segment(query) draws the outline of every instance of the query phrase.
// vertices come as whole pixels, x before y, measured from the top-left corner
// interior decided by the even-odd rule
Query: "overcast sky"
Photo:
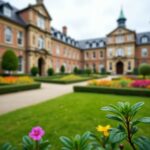
[[[124,12],[127,19],[127,27],[130,29],[136,30],[137,32],[150,31],[150,0],[44,0],[44,3],[53,19],[52,22],[52,26],[60,30],[64,24],[68,27],[68,34],[72,37],[79,40],[80,39],[86,39],[99,37],[103,37],[110,32],[117,26],[116,21],[117,17],[118,18],[121,7],[122,6],[123,6]],[[36,0],[6,0],[4,1],[8,1],[15,6],[20,9],[26,7],[29,3],[31,4],[35,4]]]

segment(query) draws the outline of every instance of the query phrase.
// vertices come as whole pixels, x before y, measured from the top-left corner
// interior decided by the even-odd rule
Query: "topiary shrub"
[[[8,71],[9,71],[9,73],[10,75],[12,71],[16,71],[18,68],[18,59],[15,53],[11,50],[8,50],[3,54],[2,58],[2,62],[1,66],[2,64],[2,69]]]
[[[60,69],[60,71],[63,75],[65,72],[65,66],[63,64]]]
[[[104,68],[101,69],[101,74],[103,75],[107,74],[106,71],[106,69]]]
[[[91,69],[86,69],[85,72],[86,74],[90,75],[92,73]]]
[[[54,73],[54,69],[53,68],[49,68],[47,72],[49,76],[52,76]]]
[[[31,75],[33,76],[37,76],[38,72],[39,74],[39,69],[36,67],[32,67],[31,70]]]
[[[142,63],[139,67],[139,74],[143,75],[144,80],[148,74],[149,76],[150,74],[150,65],[145,63],[143,65]]]

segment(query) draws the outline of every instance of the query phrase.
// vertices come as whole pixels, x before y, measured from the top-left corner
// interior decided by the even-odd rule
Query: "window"
[[[124,37],[122,36],[117,36],[116,39],[116,43],[123,43],[124,41]]]
[[[12,32],[11,28],[7,27],[5,29],[5,41],[8,43],[12,43]]]
[[[92,44],[92,48],[95,48],[96,47],[96,43],[94,41]]]
[[[116,52],[116,57],[121,57],[119,56],[123,57],[124,55],[124,50],[120,48],[121,49],[117,49]]]
[[[144,36],[146,37],[142,37],[141,41],[144,45],[144,43],[148,43],[148,37]]]
[[[23,44],[23,32],[19,31],[17,36],[18,44],[22,46]]]
[[[18,70],[19,72],[23,72],[23,58],[24,57],[20,56],[18,58]]]
[[[59,55],[60,55],[60,50],[58,45],[56,48],[56,54]],[[69,52],[69,51],[68,50],[68,52]]]
[[[128,62],[128,69],[130,72],[131,68],[131,62]]]
[[[89,58],[89,54],[90,53],[86,52],[86,58]]]
[[[104,47],[104,42],[101,41],[100,43],[100,47]]]
[[[43,17],[41,16],[39,16],[37,20],[37,26],[41,28],[42,29],[46,28],[45,27],[45,21]]]
[[[93,52],[93,58],[96,58],[96,52]]]
[[[101,74],[104,69],[104,65],[102,64],[101,64],[99,66],[99,71]]]
[[[128,41],[133,41],[133,35],[128,35],[127,38]]]
[[[109,65],[109,70],[112,70],[112,62],[110,62]]]
[[[112,54],[112,49],[110,49],[112,48],[108,49],[108,56],[111,57],[112,57],[113,53]]]
[[[132,54],[132,50],[131,47],[128,47],[127,54],[129,56],[133,55]]]
[[[34,34],[32,38],[33,38],[33,45],[37,44],[36,43],[36,39]]]
[[[11,9],[7,7],[4,7],[4,15],[8,17],[11,17]]]
[[[143,48],[142,51],[142,55],[141,53],[142,57],[147,57],[148,55],[148,49],[147,48]]]
[[[104,51],[100,51],[100,58],[103,58],[104,57],[103,52]]]
[[[38,42],[38,48],[40,49],[44,49],[45,47],[45,45],[43,37],[39,37]]]

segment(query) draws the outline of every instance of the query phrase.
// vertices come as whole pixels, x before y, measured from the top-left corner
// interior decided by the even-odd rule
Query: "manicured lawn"
[[[69,94],[58,98],[54,100],[50,101],[37,105],[23,109],[1,116],[0,117],[0,145],[4,142],[9,141],[16,145],[20,145],[22,136],[28,133],[34,125],[35,126],[40,125],[45,129],[46,133],[45,138],[48,138],[53,146],[52,150],[59,150],[61,145],[59,141],[59,136],[63,135],[71,137],[78,133],[82,133],[88,130],[95,132],[95,127],[100,124],[104,125],[109,124],[114,127],[117,124],[105,118],[106,112],[101,111],[100,108],[109,104],[115,104],[119,101],[128,101],[132,103],[132,104],[140,101],[144,101],[145,103],[144,107],[140,112],[139,116],[150,116],[149,105],[150,107],[150,99],[148,98],[137,97],[129,96],[124,96],[110,95],[98,94],[76,93],[72,93],[74,94]],[[141,124],[139,133],[145,135],[150,136],[149,125],[145,125]]]

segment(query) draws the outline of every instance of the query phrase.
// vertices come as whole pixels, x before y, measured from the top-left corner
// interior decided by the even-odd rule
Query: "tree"
[[[60,69],[61,73],[64,74],[65,72],[65,66],[63,64]]]
[[[74,71],[73,69],[74,74],[78,74],[78,68],[76,67],[74,67]]]
[[[53,68],[49,68],[47,72],[49,76],[51,76],[55,73],[54,72]]]
[[[90,75],[92,73],[91,69],[87,69],[85,70],[86,74]]]
[[[38,68],[34,66],[34,67],[31,68],[31,74],[32,76],[36,76],[39,72],[39,69]]]
[[[16,71],[18,68],[18,59],[15,53],[11,50],[8,50],[3,54],[2,59],[2,69],[8,71],[9,71],[10,74],[12,71]]]
[[[147,75],[150,75],[150,65],[145,63],[143,65],[142,63],[139,67],[139,73],[142,74],[144,79],[145,79]]]

